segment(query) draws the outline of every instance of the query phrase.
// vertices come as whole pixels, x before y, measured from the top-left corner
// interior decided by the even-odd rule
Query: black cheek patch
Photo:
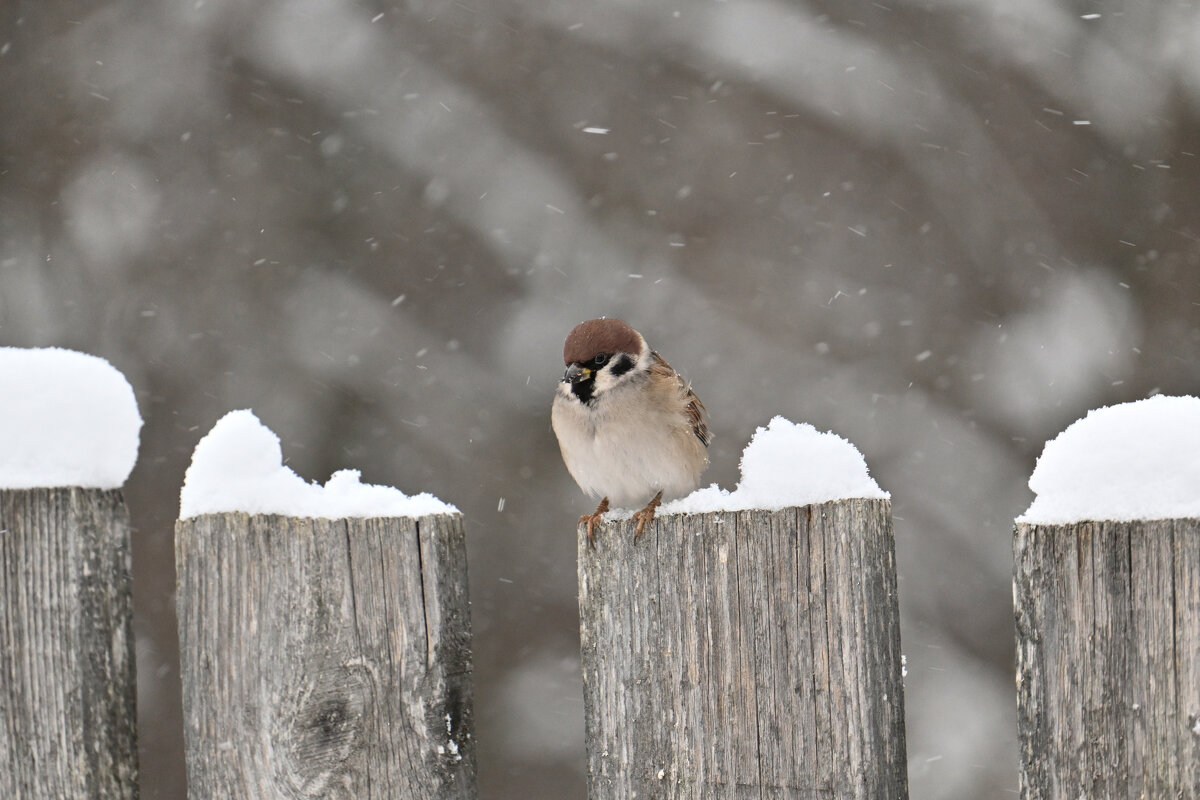
[[[634,359],[628,354],[622,353],[615,358],[609,369],[610,374],[615,377],[622,375],[633,369],[636,363]]]

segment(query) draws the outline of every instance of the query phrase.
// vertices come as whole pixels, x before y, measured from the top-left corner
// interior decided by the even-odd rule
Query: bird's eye
[[[606,353],[598,353],[593,359],[594,365],[598,368],[603,366],[608,361],[609,357]]]

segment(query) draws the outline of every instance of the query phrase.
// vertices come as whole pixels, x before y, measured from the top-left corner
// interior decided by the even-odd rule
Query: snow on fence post
[[[278,439],[246,411],[229,413],[197,447],[181,498],[181,518],[176,527],[177,591],[189,796],[195,798],[258,797],[341,797],[413,800],[473,800],[476,796],[469,616],[464,528],[458,511],[425,494],[409,499],[393,488],[361,485],[355,472],[337,472],[324,487],[307,484],[281,464]],[[220,511],[232,505],[250,511]]]
[[[776,418],[751,441],[742,458],[742,482],[733,494],[710,488],[665,507],[636,542],[631,521],[610,521],[597,531],[595,549],[589,547],[582,524],[577,535],[586,732],[588,796],[593,800],[773,797],[904,800],[908,797],[900,635],[892,523],[888,497],[868,476],[862,456],[845,440]]]
[[[104,360],[73,351],[0,349],[0,392],[5,407],[0,415],[0,798],[137,798],[135,657],[132,628],[130,526],[120,489],[135,463],[141,422],[132,389],[123,376]]]
[[[1038,497],[1014,527],[1014,597],[1017,643],[1017,694],[1021,797],[1025,800],[1074,800],[1079,797],[1200,798],[1200,399],[1158,397],[1092,412],[1048,444],[1029,483]]]

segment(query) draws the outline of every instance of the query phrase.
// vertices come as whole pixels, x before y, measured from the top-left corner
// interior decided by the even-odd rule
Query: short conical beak
[[[567,367],[563,378],[564,382],[572,383],[573,384],[586,379],[592,374],[592,370],[577,363],[573,363]]]

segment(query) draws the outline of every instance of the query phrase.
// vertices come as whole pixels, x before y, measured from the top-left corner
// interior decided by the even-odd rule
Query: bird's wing
[[[706,448],[714,437],[709,429],[706,408],[688,384],[662,357],[657,351],[652,351],[650,370],[668,376],[673,376],[678,383],[686,401],[685,412],[694,434]]]

